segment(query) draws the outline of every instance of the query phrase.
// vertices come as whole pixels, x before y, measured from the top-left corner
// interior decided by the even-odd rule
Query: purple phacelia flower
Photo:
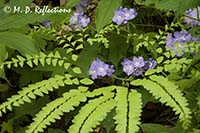
[[[137,15],[138,14],[135,9],[132,8],[130,9],[125,8],[123,9],[122,10],[124,14],[125,19],[124,17],[124,19],[128,21],[129,20],[130,20],[134,19]]]
[[[82,27],[86,27],[90,22],[90,18],[85,15],[81,15],[83,16],[80,16],[78,22]]]
[[[84,7],[87,7],[89,5],[89,1],[87,0],[81,0],[80,5]]]
[[[137,15],[138,14],[135,9],[132,8],[130,9],[120,7],[120,8],[116,10],[114,15],[112,19],[112,21],[118,25],[126,24],[128,21],[134,19]]]
[[[177,53],[175,54],[179,57],[183,55],[184,54],[184,50],[188,48],[185,43],[189,42],[190,40],[191,42],[191,36],[189,32],[185,31],[182,31],[178,32],[174,32],[172,35],[171,33],[167,35],[166,42],[166,48]]]
[[[132,60],[133,60],[133,66],[136,67],[143,67],[144,65],[144,61],[143,57],[139,56],[141,57],[136,57],[134,56]]]
[[[132,74],[134,70],[134,65],[133,61],[130,60],[126,58],[127,59],[124,59],[123,63],[122,61],[123,70],[128,76]]]
[[[135,76],[139,76],[142,75],[142,68],[140,67],[134,67],[133,72],[134,77]]]
[[[115,65],[109,65],[109,67],[107,71],[107,75],[106,73],[107,76],[112,76],[115,71],[114,66]]]
[[[114,15],[112,19],[112,21],[116,23],[118,25],[119,25],[123,24],[124,20],[124,14],[122,10],[122,8],[118,8],[120,9],[116,10]]]
[[[81,12],[75,12],[73,16],[71,17],[69,21],[71,26],[75,29],[79,29],[80,30],[85,27],[90,23],[90,18],[83,14],[85,13]]]
[[[83,15],[81,14],[83,13],[75,12],[73,16],[71,17],[69,21],[70,23],[70,25],[74,25],[78,24],[79,16]]]
[[[198,22],[198,20],[200,17],[200,6],[197,7],[197,8],[186,10],[188,11],[185,11],[186,16],[184,20],[184,22],[185,22],[190,25],[199,25],[200,27],[200,19]],[[198,9],[198,14],[197,12]],[[193,18],[195,19],[192,19]]]
[[[174,38],[176,38],[177,39],[179,43],[186,43],[190,41],[191,40],[191,36],[190,33],[185,30],[183,31],[177,32],[179,31],[174,32]]]
[[[200,41],[200,39],[197,37],[192,37],[192,39],[195,43],[199,43]]]
[[[86,8],[89,4],[89,1],[87,0],[82,0],[79,4],[75,6],[76,12],[85,12]]]
[[[145,62],[144,69],[147,70],[155,68],[157,64],[157,62],[151,58],[150,58],[146,61]]]
[[[112,76],[112,75],[114,72],[114,67],[113,65],[109,65],[103,62],[99,59],[97,57],[97,59],[93,61],[89,69],[89,75],[90,75],[92,79],[97,79],[98,77],[111,76]]]
[[[47,20],[44,20],[42,23],[42,24],[45,28],[49,28],[52,24],[51,21]]]
[[[139,76],[142,75],[142,68],[144,65],[144,61],[143,57],[136,57],[134,56],[132,60],[127,59],[127,58],[122,62],[123,70],[128,76],[132,74],[135,76]]]

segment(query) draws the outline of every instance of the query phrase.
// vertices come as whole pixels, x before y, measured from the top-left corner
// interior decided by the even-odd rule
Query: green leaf
[[[3,122],[0,126],[2,127],[1,131],[2,133],[7,131],[9,133],[13,133],[13,121],[12,120],[8,120],[8,122]]]
[[[19,28],[28,24],[33,24],[33,23],[42,21],[46,19],[47,19],[48,15],[43,15],[45,16],[34,14],[16,14],[14,15],[8,16],[1,20],[0,21],[0,31],[3,30],[5,30],[13,28]]]
[[[113,0],[101,0],[99,3],[98,8],[97,6],[96,21],[96,26],[97,32],[100,32],[101,29],[108,24],[112,22],[112,18],[114,15],[115,10],[119,7],[120,7],[120,6],[122,2],[122,0],[115,0],[113,3]]]
[[[12,7],[15,6],[20,6],[22,8],[26,6],[29,6],[32,2],[34,0],[16,0],[18,1],[14,0],[10,0],[8,5]]]
[[[93,84],[93,81],[92,80],[88,78],[83,78],[85,79],[81,79],[80,82],[81,83],[85,85],[89,85]]]
[[[68,0],[66,7],[69,8],[71,8],[79,3],[81,0]]]
[[[157,124],[153,124],[147,123],[149,124],[142,124],[141,127],[143,131],[143,132],[150,133],[170,133],[170,129],[161,125]]]
[[[98,45],[91,45],[93,46],[88,46],[83,50],[79,56],[78,61],[77,59],[76,65],[80,67],[82,71],[82,74],[87,77],[88,75],[88,73],[89,67],[91,63],[95,58],[96,56],[97,58],[98,50]]]
[[[139,129],[138,125],[140,125],[140,118],[142,110],[142,98],[141,94],[136,91],[137,90],[133,90],[129,93],[128,97],[129,105],[129,112],[128,117],[129,115],[128,129],[129,133],[137,132]]]
[[[3,66],[1,66],[5,59],[6,60],[8,56],[8,53],[5,47],[6,46],[1,44],[0,47],[0,77],[6,80],[7,80],[4,70]]]
[[[82,73],[80,68],[79,67],[75,67],[74,69],[73,67],[73,72],[75,72],[77,74],[81,74]]]
[[[48,133],[65,133],[63,130],[59,129],[57,129],[49,128],[48,131]]]
[[[127,99],[128,93],[128,88],[124,87],[117,86],[116,88],[117,92],[115,99],[117,103],[115,104],[117,104],[116,109],[116,116],[114,117],[116,126],[116,131],[120,133],[126,133],[127,124],[128,120],[127,121],[128,109],[128,97]]]
[[[11,48],[11,49],[15,49],[19,51],[21,53],[25,55],[25,54],[29,54],[31,55],[36,54],[38,53],[38,49],[36,48],[33,40],[29,38],[25,35],[20,33],[12,32],[0,32],[0,35],[1,45],[3,44]]]
[[[115,66],[116,67],[117,67],[119,62],[121,59],[121,58],[126,56],[127,50],[129,46],[130,45],[126,43],[126,38],[124,38],[119,35],[113,35],[115,36],[111,36],[109,39],[109,52],[110,50],[109,55],[109,61],[111,61]]]

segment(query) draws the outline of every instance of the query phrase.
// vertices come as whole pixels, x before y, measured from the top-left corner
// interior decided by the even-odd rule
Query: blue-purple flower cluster
[[[92,79],[97,79],[98,77],[111,76],[113,76],[111,75],[115,72],[114,67],[113,65],[110,65],[103,62],[99,59],[97,57],[97,59],[93,61],[90,67],[89,71],[89,75],[90,75]]]
[[[85,13],[82,12],[75,12],[74,14],[70,19],[70,25],[75,29],[79,29],[80,30],[85,27],[90,23],[90,18],[83,14]]]
[[[79,4],[75,6],[76,12],[85,12],[86,9],[89,4],[89,1],[87,0],[81,0]]]
[[[166,41],[166,48],[170,50],[171,51],[172,51],[176,52],[176,56],[180,57],[184,54],[184,50],[187,49],[188,49],[188,47],[186,43],[190,42],[192,40],[195,42],[199,42],[199,39],[196,37],[192,37],[190,33],[185,30],[183,31],[177,31],[173,33],[169,33],[167,36]]]
[[[73,15],[70,19],[69,21],[71,26],[76,30],[76,29],[80,30],[87,26],[90,22],[90,18],[89,17],[85,15],[85,9],[88,5],[89,4],[88,0],[83,0],[75,7],[76,9],[76,10]]]
[[[45,28],[49,28],[52,24],[52,22],[48,20],[44,20],[42,23],[42,24]]]
[[[129,8],[131,9],[125,8],[120,7],[120,8],[116,10],[114,15],[112,19],[112,21],[118,25],[127,24],[129,20],[131,20],[135,18],[138,14],[134,8]]]
[[[127,59],[127,58],[122,62],[123,70],[128,76],[132,75],[134,76],[138,76],[142,75],[143,71],[143,70],[147,70],[155,68],[157,64],[157,62],[151,58],[150,58],[146,61],[144,61],[143,57],[135,57],[135,55],[132,59],[132,60]],[[94,60],[90,66],[89,70],[89,74],[93,80],[96,79],[98,79],[99,77],[110,76],[108,77],[112,76],[115,71],[113,65],[110,65],[103,62],[99,59],[98,58]]]
[[[184,22],[185,22],[190,25],[196,25],[200,26],[200,6],[197,7],[197,8],[186,10],[188,11],[185,11],[186,16],[184,20]],[[198,9],[198,13],[197,11]],[[199,22],[198,20],[199,18]]]
[[[126,58],[125,58],[123,62],[122,61],[123,70],[128,76],[131,75],[138,76],[142,75],[143,71],[143,66],[145,71],[146,70],[147,70],[155,68],[157,64],[157,62],[151,58],[150,58],[146,61],[144,61],[143,57],[139,56],[141,57],[137,57],[135,56],[131,59],[133,60],[130,60]]]

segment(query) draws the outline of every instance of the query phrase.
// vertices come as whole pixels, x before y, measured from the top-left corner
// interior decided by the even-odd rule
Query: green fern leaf
[[[173,83],[169,81],[165,78],[160,76],[151,76],[151,78],[152,80],[144,79],[140,80],[142,79],[135,80],[130,83],[133,85],[141,85],[146,89],[157,99],[162,103],[166,103],[166,105],[172,107],[176,114],[180,114],[179,117],[180,121],[183,122],[183,127],[186,128],[189,126],[191,117],[190,114],[191,113],[189,108],[187,107],[188,105],[187,101],[183,95],[180,90],[177,90],[178,87]],[[154,82],[155,80],[157,82]],[[152,81],[153,79],[154,81]]]
[[[82,107],[78,114],[75,117],[72,122],[74,123],[68,130],[69,133],[77,133],[81,130],[83,125],[86,120],[87,122],[87,119],[97,107],[104,103],[114,96],[114,94],[112,93],[107,93],[106,95],[99,97],[101,98],[94,99],[89,101],[89,103]]]
[[[30,99],[35,99],[36,97],[36,95],[41,96],[43,96],[45,92],[46,95],[47,93],[48,95],[49,91],[54,91],[52,90],[57,89],[61,86],[64,86],[66,84],[65,80],[71,81],[72,83],[71,76],[68,75],[70,74],[66,74],[65,76],[58,76],[58,75],[54,77],[47,80],[44,80],[40,82],[38,82],[34,84],[28,85],[28,87],[23,87],[21,91],[19,91],[17,95],[13,95],[12,97],[8,98],[6,102],[2,103],[0,106],[0,115],[3,111],[5,114],[7,109],[11,111],[12,108],[9,106],[19,106],[25,102],[31,102]]]
[[[128,97],[127,99],[128,93],[128,88],[124,87],[116,87],[117,93],[115,99],[117,101],[116,105],[117,103],[116,110],[116,116],[114,117],[116,125],[116,131],[119,133],[126,133],[127,129],[127,125],[128,121],[127,123],[128,107],[127,109],[128,105]]]
[[[130,133],[137,132],[139,129],[138,125],[142,124],[140,122],[140,118],[142,110],[142,103],[141,94],[136,91],[137,90],[132,90],[129,94],[128,98],[129,104],[129,112],[128,116],[129,120],[128,125],[128,133]]]
[[[108,113],[115,107],[116,103],[116,101],[112,99],[109,100],[104,103],[103,103],[96,108],[87,119],[83,125],[80,131],[80,133],[86,133],[94,131],[92,129],[96,127],[96,126],[100,124],[99,122],[106,118],[107,114]]]
[[[183,122],[183,127],[187,128],[189,126],[191,117],[190,113],[191,115],[190,109],[186,106],[188,106],[188,103],[185,97],[183,97],[183,95],[179,89],[178,91],[178,86],[176,85],[172,82],[168,80],[168,79],[161,76],[156,76],[154,75],[150,77],[150,79],[156,82],[161,86],[164,87],[166,92],[175,100],[176,104],[175,106],[174,104],[175,111],[179,111],[177,112],[181,114],[180,115],[179,117],[181,122]],[[178,108],[177,106],[178,103]]]
[[[29,127],[26,131],[28,133],[35,132],[33,133],[43,132],[46,127],[52,123],[53,123],[57,120],[55,119],[61,119],[60,115],[61,116],[64,113],[71,112],[69,111],[74,110],[74,106],[78,106],[82,100],[83,103],[86,99],[86,94],[85,90],[88,90],[83,87],[84,91],[76,90],[70,90],[70,92],[64,93],[62,98],[57,99],[48,104],[38,113],[34,119],[34,121]]]

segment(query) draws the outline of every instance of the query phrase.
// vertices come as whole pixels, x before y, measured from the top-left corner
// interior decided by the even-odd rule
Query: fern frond
[[[96,108],[87,119],[83,125],[80,131],[80,133],[88,133],[93,131],[92,128],[94,128],[99,124],[100,124],[99,122],[106,118],[108,112],[109,113],[116,105],[116,101],[112,99],[109,100],[104,103],[103,103]]]
[[[173,83],[169,81],[163,77],[159,76],[151,76],[151,80],[152,78],[154,81],[146,79],[142,79],[135,80],[130,83],[133,85],[141,85],[146,89],[157,99],[162,103],[166,103],[166,105],[172,107],[176,114],[180,114],[179,117],[180,121],[183,122],[183,127],[187,128],[189,126],[191,117],[190,114],[191,113],[189,108],[187,107],[188,105],[187,101],[183,95],[180,90],[177,90],[178,87]],[[154,82],[155,81],[157,82]]]
[[[86,101],[86,93],[87,87],[81,87],[83,88],[82,92],[81,90],[70,90],[69,92],[65,93],[64,93],[62,98],[59,98],[50,103],[49,103],[44,107],[42,109],[37,115],[36,113],[36,117],[33,120],[35,121],[29,126],[28,130],[25,131],[28,133],[34,133],[43,132],[46,127],[52,123],[53,123],[57,120],[55,119],[61,119],[60,116],[64,114],[62,113],[66,113],[71,111],[74,110],[74,106],[77,106],[82,102]]]
[[[79,112],[75,117],[72,122],[75,124],[72,124],[68,130],[69,133],[77,133],[82,130],[82,127],[87,120],[88,118],[96,108],[107,101],[115,95],[112,93],[108,93],[106,94],[103,96],[102,96],[99,98],[91,100],[84,106],[83,106]]]
[[[127,131],[127,126],[128,120],[127,122],[128,110],[128,97],[127,99],[128,95],[128,88],[124,87],[117,86],[116,88],[117,92],[115,99],[117,103],[115,104],[117,104],[116,109],[116,116],[114,117],[116,125],[116,131],[119,133],[126,133]]]
[[[128,97],[129,105],[129,110],[128,119],[129,117],[128,126],[128,133],[130,133],[137,132],[139,129],[138,125],[140,125],[140,118],[142,110],[142,101],[141,94],[136,91],[137,90],[133,90],[129,93]]]
[[[93,97],[98,96],[103,94],[104,95],[108,93],[111,93],[114,89],[115,91],[116,86],[112,85],[112,86],[103,87],[93,90],[95,91],[89,92],[88,91],[88,95],[87,93],[88,97]]]
[[[54,53],[52,52],[47,55],[41,52],[40,53],[39,55],[35,55],[31,56],[30,55],[26,55],[26,57],[24,57],[17,55],[17,58],[12,58],[11,61],[7,61],[2,65],[9,67],[7,68],[11,68],[11,66],[18,67],[23,67],[25,63],[26,64],[32,68],[34,64],[35,65],[41,64],[43,67],[46,63],[48,65],[57,66],[57,65],[61,67],[63,67],[67,70],[70,65],[69,60],[65,57],[61,57],[60,53],[57,51]]]
[[[22,88],[22,90],[18,92],[18,94],[11,96],[13,97],[8,98],[6,102],[2,103],[0,106],[0,116],[2,116],[2,112],[6,113],[7,109],[11,111],[12,111],[12,106],[16,106],[17,107],[23,104],[26,102],[30,103],[31,101],[31,99],[36,99],[36,95],[41,96],[42,96],[49,93],[49,91],[54,91],[52,90],[57,89],[61,86],[69,85],[73,84],[73,80],[71,75],[67,74],[65,76],[57,75],[54,77],[47,80],[44,80],[40,82],[38,82],[34,84],[28,85],[28,87],[26,87]]]
[[[190,116],[191,112],[190,109],[188,107],[188,103],[186,99],[183,95],[183,94],[179,89],[178,91],[178,86],[176,85],[172,82],[168,80],[168,79],[161,76],[156,76],[154,75],[150,77],[150,79],[158,83],[160,86],[164,87],[165,91],[175,100],[176,104],[170,106],[174,106],[174,111],[181,112],[179,117],[181,122],[183,122],[183,127],[187,128],[188,127],[190,123],[191,115]],[[177,106],[178,104],[178,108]]]

